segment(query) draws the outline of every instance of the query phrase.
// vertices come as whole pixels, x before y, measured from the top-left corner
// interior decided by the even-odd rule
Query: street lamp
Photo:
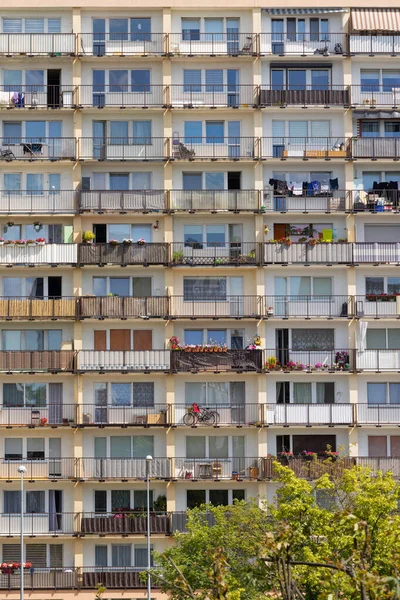
[[[148,570],[147,583],[147,600],[151,600],[151,576],[150,572],[151,566],[151,542],[150,538],[151,534],[150,517],[150,475],[151,465],[153,458],[151,455],[146,455],[146,484],[147,506],[147,566]]]
[[[20,475],[20,505],[21,509],[20,516],[20,559],[21,563],[20,574],[20,600],[24,600],[24,562],[25,564],[24,555],[24,528],[23,524],[24,514],[24,475],[27,471],[26,466],[20,465],[17,470]]]

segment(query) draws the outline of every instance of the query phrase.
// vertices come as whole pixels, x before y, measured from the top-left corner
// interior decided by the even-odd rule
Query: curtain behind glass
[[[125,545],[112,545],[112,567],[131,567],[131,545],[123,544]]]
[[[186,458],[205,458],[206,453],[205,450],[205,436],[186,436]]]
[[[209,436],[209,453],[210,457],[215,458],[228,458],[229,454],[229,440],[228,436]]]
[[[113,435],[110,439],[110,458],[131,458],[131,440],[130,436],[113,437]]]
[[[307,404],[311,403],[311,397],[312,399],[311,390],[312,383],[301,383],[295,382],[293,385],[293,400],[295,404]]]

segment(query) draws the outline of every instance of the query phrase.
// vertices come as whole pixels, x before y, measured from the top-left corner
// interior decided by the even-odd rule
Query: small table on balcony
[[[199,464],[198,469],[198,477],[201,479],[212,479],[213,477],[212,464],[210,463],[205,463],[203,464]]]

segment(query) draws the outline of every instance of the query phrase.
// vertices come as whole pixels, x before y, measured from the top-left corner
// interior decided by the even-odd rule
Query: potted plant
[[[37,244],[36,243],[34,239],[27,239],[26,241],[26,245],[28,246],[32,246]]]
[[[317,454],[311,451],[306,451],[306,450],[302,452],[302,455],[303,459],[310,462],[316,460],[317,456]]]
[[[40,426],[42,426],[42,427],[46,425],[48,421],[47,418],[44,417],[40,419]]]
[[[292,239],[291,241],[290,237],[285,237],[281,239],[281,243],[286,246],[288,247],[292,245]]]
[[[124,238],[123,240],[123,244],[128,245],[132,244],[133,243],[133,239],[129,238]]]
[[[16,245],[21,246],[25,246],[26,244],[26,240],[24,239],[19,239],[21,240],[16,240]]]
[[[274,314],[274,310],[272,306],[269,306],[267,309],[267,316],[273,316]]]
[[[165,513],[167,509],[167,500],[165,495],[159,495],[156,500],[153,501],[153,510],[158,513]]]
[[[88,230],[89,231],[84,231],[82,234],[82,241],[87,244],[92,243],[93,243],[94,239],[95,239],[95,235],[92,231]]]
[[[0,238],[0,245],[4,245],[5,241],[4,238]]]
[[[137,245],[145,245],[146,242],[144,238],[139,238],[137,241]]]
[[[290,461],[294,458],[294,454],[292,452],[288,451],[283,451],[277,454],[280,460],[281,464],[289,464]]]
[[[5,245],[15,245],[16,241],[15,243],[15,240],[5,240]]]
[[[112,246],[118,246],[120,242],[119,241],[115,239],[110,239],[108,243]]]
[[[315,369],[318,371],[321,371],[322,367],[322,363],[321,362],[317,362],[315,365]]]
[[[39,245],[45,245],[46,243],[46,239],[44,238],[37,238],[36,240],[36,244]]]
[[[317,242],[317,239],[315,238],[309,238],[308,243],[308,245],[313,247],[316,246]]]
[[[179,250],[174,252],[173,253],[172,258],[174,263],[182,263],[183,261],[183,250]]]
[[[176,336],[172,336],[169,341],[171,349],[174,350],[179,350],[180,348],[180,342],[178,337]]]
[[[278,243],[277,242],[277,240],[275,239],[271,239],[270,238],[269,243],[274,244]]]

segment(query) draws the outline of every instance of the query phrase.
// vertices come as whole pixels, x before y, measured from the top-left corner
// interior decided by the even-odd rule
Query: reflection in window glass
[[[127,384],[111,383],[111,401],[114,406],[129,406],[131,402],[131,384]]]

